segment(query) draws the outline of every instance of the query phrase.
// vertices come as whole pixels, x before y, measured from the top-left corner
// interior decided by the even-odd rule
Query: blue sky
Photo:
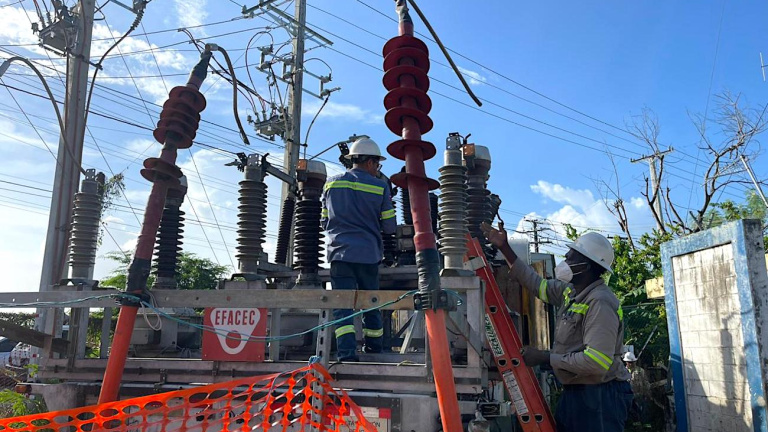
[[[682,207],[698,207],[705,154],[697,151],[698,136],[690,115],[715,111],[717,94],[728,89],[753,106],[765,105],[768,86],[761,78],[758,52],[768,52],[763,26],[768,4],[741,2],[650,3],[636,2],[472,2],[421,0],[420,5],[466,75],[485,106],[475,109],[433,42],[430,46],[434,130],[424,137],[442,150],[448,132],[471,133],[473,142],[490,147],[494,162],[489,187],[503,198],[503,215],[509,227],[529,228],[519,221],[526,215],[550,220],[557,241],[562,235],[562,223],[567,222],[612,234],[620,230],[604,206],[594,179],[612,180],[613,168],[605,151],[613,152],[634,234],[654,226],[640,194],[647,165],[628,162],[648,150],[623,131],[626,119],[648,106],[658,114],[662,144],[675,146],[668,186]],[[168,89],[183,82],[197,55],[177,28],[189,26],[195,37],[227,48],[238,66],[246,66],[242,55],[250,37],[269,23],[260,17],[210,25],[239,16],[240,7],[230,1],[153,0],[148,6],[142,25],[118,47],[125,56],[106,59],[93,100],[95,110],[147,128],[152,126]],[[312,128],[308,152],[312,154],[354,133],[370,135],[383,147],[397,138],[383,126],[382,45],[397,32],[392,2],[367,0],[309,1],[308,25],[334,42],[333,47],[312,49],[306,58],[320,58],[333,68],[333,86],[340,86]],[[58,129],[50,102],[15,90],[11,91],[40,134],[39,138],[5,88],[0,88],[0,219],[0,267],[8,274],[19,275],[13,290],[37,290],[55,162],[42,140],[56,153]],[[122,198],[107,218],[108,232],[98,255],[119,249],[131,252],[149,187],[138,174],[140,161],[160,151],[147,130],[91,114],[83,164],[110,173],[125,172],[127,195],[136,217]],[[241,173],[224,165],[232,156],[197,145],[193,149],[198,175],[187,151],[180,152],[179,164],[191,180],[186,212],[206,227],[188,223],[185,249],[229,265],[235,252],[236,189]],[[36,47],[29,20],[36,21],[32,2],[0,1],[6,24],[0,31],[0,57],[10,57],[9,51],[36,59],[37,63],[63,71],[63,62]],[[227,151],[244,151],[233,126],[230,86],[211,76],[204,86],[208,103],[198,141]],[[93,61],[102,53],[130,24],[134,15],[114,4],[108,4],[94,31]],[[3,78],[4,84],[41,94],[41,85],[22,66],[13,66]],[[274,248],[279,185],[270,180],[268,253]],[[268,152],[281,164],[281,147],[252,139],[251,152]],[[304,130],[322,102],[305,94],[303,122]],[[43,68],[58,98],[63,93],[60,77],[53,69]],[[256,89],[268,98],[264,75],[250,68]],[[251,45],[249,64],[259,62],[256,47],[270,42],[264,35]],[[317,75],[329,73],[322,61],[307,61],[306,68]],[[718,198],[742,199],[744,186],[733,186]],[[761,155],[753,164],[759,176],[768,176],[768,166]],[[99,258],[95,276],[107,275],[113,265]],[[386,173],[397,172],[403,163],[391,158],[383,164]],[[283,29],[271,30],[276,46],[290,39]],[[428,171],[436,178],[441,156],[427,162]],[[317,92],[317,81],[307,76],[304,87]],[[248,104],[240,98],[241,114],[245,115]],[[239,69],[238,78],[248,81],[244,68]],[[557,243],[544,249],[560,253]],[[282,5],[292,14],[293,4]]]

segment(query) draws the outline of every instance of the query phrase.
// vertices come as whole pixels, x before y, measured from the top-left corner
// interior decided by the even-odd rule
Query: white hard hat
[[[574,243],[567,244],[568,247],[580,253],[584,256],[602,267],[612,274],[611,266],[614,259],[614,250],[609,240],[600,234],[593,232],[588,232],[579,237]]]
[[[379,158],[379,160],[385,160],[386,158],[382,156],[380,150],[378,146],[372,139],[366,137],[364,138],[360,138],[353,142],[351,146],[349,147],[350,151],[345,157],[347,159],[351,159],[356,156],[374,156]]]
[[[636,362],[637,360],[636,356],[632,352],[628,352],[624,354],[623,359],[624,362]]]

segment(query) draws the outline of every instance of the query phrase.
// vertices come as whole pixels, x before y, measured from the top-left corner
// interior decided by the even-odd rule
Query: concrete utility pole
[[[67,91],[64,109],[65,130],[61,131],[57,157],[57,167],[55,175],[40,285],[40,291],[49,291],[66,275],[67,249],[73,209],[73,198],[78,190],[83,148],[83,141],[85,126],[83,122],[87,89],[92,32],[95,4],[95,0],[79,0],[79,10],[72,11],[78,22],[74,38],[67,53],[69,57],[67,76]],[[43,309],[38,312],[40,317],[36,325],[38,329],[52,335],[55,328],[55,319],[51,309]]]
[[[649,165],[652,191],[656,191],[658,186],[658,180],[656,165],[656,160],[662,156],[672,152],[674,150],[671,146],[669,149],[661,152],[657,151],[652,154],[635,159],[631,159],[631,163],[635,163],[647,160]],[[661,207],[661,202],[659,194],[656,195],[652,204],[658,216],[657,225],[658,229],[662,230],[664,221],[663,215]]]
[[[297,0],[295,7],[295,18],[298,23],[293,43],[292,83],[289,90],[288,99],[288,107],[290,114],[290,126],[285,143],[283,171],[291,177],[295,177],[301,146],[301,116],[303,85],[306,18],[306,0]],[[293,193],[288,183],[283,183],[281,197],[281,214],[283,214],[283,208],[286,204],[286,199]],[[293,236],[291,236],[287,257],[287,265],[291,265],[293,261]]]
[[[533,234],[533,244],[535,253],[540,253],[539,246],[545,244],[551,244],[552,242],[547,239],[541,240],[539,236],[539,232],[542,231],[549,230],[548,228],[540,229],[539,227],[540,221],[534,219],[527,221],[532,224],[532,230],[523,232],[525,234]]]
[[[744,155],[740,155],[740,159],[749,175],[755,187],[755,189],[758,194],[767,208],[768,208],[768,201],[762,190],[758,181],[748,162],[746,157]]]

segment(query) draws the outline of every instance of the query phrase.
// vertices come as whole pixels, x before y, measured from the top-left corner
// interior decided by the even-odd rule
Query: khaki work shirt
[[[623,313],[617,298],[601,279],[595,282],[573,297],[573,284],[554,279],[548,280],[541,277],[529,266],[518,259],[512,267],[512,274],[517,278],[521,285],[539,299],[556,307],[557,313],[554,344],[550,356],[550,363],[558,379],[564,384],[602,384],[613,380],[630,381],[630,375],[621,359],[624,332]]]

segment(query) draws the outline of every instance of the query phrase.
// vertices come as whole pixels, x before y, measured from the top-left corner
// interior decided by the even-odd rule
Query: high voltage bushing
[[[446,149],[444,153],[444,165],[439,169],[440,175],[440,221],[439,232],[441,237],[440,250],[443,256],[443,268],[450,270],[462,270],[464,257],[466,253],[467,215],[467,169],[463,164],[461,145],[461,139],[458,134],[450,134],[446,141]]]
[[[502,201],[499,195],[495,194],[491,194],[490,196],[491,214],[491,218],[493,219],[498,215]]]
[[[481,229],[481,224],[485,222],[490,224],[494,217],[490,197],[490,192],[487,188],[487,182],[489,178],[489,172],[491,168],[491,158],[488,147],[470,144],[464,147],[464,161],[467,168],[468,182],[467,194],[468,192],[467,221],[468,229],[472,236],[480,240],[484,247],[487,256],[492,253],[491,248],[486,244],[484,236]]]
[[[438,227],[439,214],[438,207],[439,199],[437,194],[433,193],[429,193],[430,211],[431,220],[432,224],[432,230],[439,238]]]
[[[180,208],[187,192],[187,178],[183,175],[178,186],[169,188],[158,231],[157,242],[155,249],[155,280],[152,288],[161,289],[176,289],[178,285],[177,279],[178,269],[178,260],[182,247],[184,220],[185,213]]]
[[[254,154],[247,156],[247,162],[244,168],[244,179],[239,183],[240,187],[239,194],[237,242],[238,243],[236,257],[238,259],[239,275],[258,275],[259,262],[262,258],[266,227],[267,195],[267,186],[264,181],[266,173],[259,155]]]
[[[397,261],[398,249],[398,243],[396,233],[389,234],[382,232],[383,255],[382,262],[385,266],[389,267],[394,266]],[[397,192],[397,188],[394,188],[389,178],[383,175],[382,174],[381,179],[385,180],[390,191],[391,202],[394,210],[396,207],[396,203],[394,197]],[[395,217],[395,224],[397,224],[397,220]]]
[[[297,171],[297,177],[299,181],[298,200],[296,204],[295,217],[294,249],[295,253],[294,267],[300,271],[297,280],[297,285],[320,285],[318,274],[322,252],[323,243],[321,233],[322,229],[320,224],[322,209],[321,197],[327,177],[325,165],[321,162],[313,160],[300,160]]]
[[[283,265],[287,265],[288,252],[296,202],[294,197],[290,196],[284,200],[279,223],[278,234],[275,256],[275,262]]]
[[[387,234],[382,232],[383,250],[383,261],[384,265],[390,267],[394,265],[397,261],[398,249],[398,242],[395,233]]]
[[[75,194],[72,224],[71,226],[69,263],[71,267],[71,279],[91,279],[91,273],[94,265],[98,246],[99,226],[101,216],[105,177],[103,173],[98,173],[93,169],[88,169],[84,179],[81,184],[81,191]]]
[[[413,225],[413,219],[411,211],[410,198],[410,194],[407,187],[405,187],[400,189],[401,191],[402,204],[401,209],[401,217],[404,225]],[[401,174],[405,172],[403,167]]]

